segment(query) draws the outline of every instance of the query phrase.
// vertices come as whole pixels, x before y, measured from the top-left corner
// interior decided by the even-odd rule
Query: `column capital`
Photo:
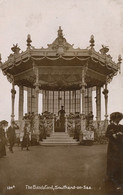
[[[14,87],[14,85],[13,85],[11,90],[12,98],[13,100],[15,97],[16,91]]]
[[[38,83],[34,83],[35,90],[36,88],[38,91],[40,84]]]
[[[109,98],[108,97],[109,90],[107,88],[107,84],[106,82],[104,90],[101,92],[104,94],[105,98]]]
[[[16,90],[15,89],[11,89],[11,93],[14,94],[16,94]]]

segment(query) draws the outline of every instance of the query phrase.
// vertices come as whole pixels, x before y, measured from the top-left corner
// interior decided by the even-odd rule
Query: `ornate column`
[[[72,91],[72,111],[75,115],[75,91]]]
[[[46,110],[46,92],[47,91],[43,90],[43,110],[41,111],[45,112]]]
[[[86,87],[85,78],[85,69],[82,69],[82,81],[81,86],[82,86],[81,90],[82,96],[82,114],[85,114],[85,85]]]
[[[29,112],[27,113],[32,112],[32,95],[31,90],[32,92],[31,88],[27,88],[27,112]]]
[[[14,121],[14,117],[15,117],[14,113],[14,109],[15,97],[16,91],[14,85],[14,83],[12,83],[11,95],[12,101],[12,108],[11,121]]]
[[[80,88],[80,114],[82,114],[82,92],[81,94],[82,90]]]
[[[36,81],[34,85],[35,85],[35,113],[37,116],[38,112],[38,103],[39,89],[39,76],[38,67],[36,66],[33,68],[35,69]]]
[[[39,89],[39,74],[38,65],[37,67],[34,61],[33,62],[33,69],[35,73],[36,79],[36,81],[34,85],[35,87],[35,124],[34,125],[35,133],[37,136],[37,142],[39,138],[39,124],[38,109],[38,103]]]
[[[41,115],[43,112],[43,90],[40,90],[40,93],[42,97],[42,102],[41,99],[40,99],[39,103],[41,101],[41,105],[42,110],[41,111]]]
[[[60,104],[60,91],[58,91],[58,110],[60,110],[61,109]]]
[[[53,115],[54,113],[54,90],[53,92]]]
[[[19,117],[18,116],[19,120],[20,122],[23,118],[23,107],[24,99],[24,95],[23,86],[19,86],[19,113],[18,115]]]
[[[71,113],[71,91],[69,91],[69,113]]]
[[[107,84],[106,82],[105,87],[102,93],[104,94],[105,102],[105,123],[107,126],[108,122],[108,92],[109,92],[107,88]]]
[[[81,85],[82,89],[81,87],[82,99],[82,110],[81,123],[81,131],[85,130],[86,125],[85,116],[85,85],[86,87],[85,78],[85,71],[88,70],[84,67],[83,69],[82,67],[82,81]]]
[[[46,94],[46,111],[49,111],[49,91],[47,89]]]
[[[101,87],[96,87],[96,120],[99,121],[101,120]]]

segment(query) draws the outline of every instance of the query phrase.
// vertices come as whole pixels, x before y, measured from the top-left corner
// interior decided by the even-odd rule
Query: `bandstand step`
[[[40,145],[45,146],[52,146],[65,145],[78,145],[80,143],[70,143],[72,142],[68,143],[70,142],[64,143],[60,142],[62,143],[58,142],[54,142],[56,143],[50,142],[47,143],[39,142]]]
[[[69,133],[63,132],[55,132],[53,133],[52,133],[50,137],[48,137],[42,141],[39,142],[40,145],[77,145],[80,143],[78,142],[74,139],[67,134]]]

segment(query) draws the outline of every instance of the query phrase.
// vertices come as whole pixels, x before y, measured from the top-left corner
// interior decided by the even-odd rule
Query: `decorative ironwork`
[[[19,54],[20,48],[19,49],[18,44],[14,45],[13,43],[13,47],[11,49],[14,53],[15,54]]]
[[[64,53],[64,51],[68,50],[69,48],[73,48],[73,45],[69,44],[63,36],[62,30],[60,25],[58,32],[58,36],[52,44],[48,44],[48,48],[50,49],[50,48],[57,51],[56,55],[62,56]]]
[[[46,111],[43,113],[41,114],[43,115],[39,115],[39,130],[40,134],[39,132],[40,142],[43,138],[44,140],[47,136],[51,136],[50,135],[53,131],[53,113],[50,113]]]
[[[118,61],[117,66],[118,64],[119,73],[121,73],[121,67],[122,59],[120,54],[118,57]]]
[[[100,50],[101,54],[104,55],[109,51],[109,50],[108,46],[106,46],[102,45],[102,48]]]
[[[67,116],[67,131],[69,135],[73,137],[73,138],[78,140],[79,142],[79,138],[81,129],[81,119],[80,114],[76,114],[70,113],[71,114]]]
[[[11,90],[12,98],[14,99],[15,98],[16,90],[15,91],[14,85],[11,86],[13,86]]]
[[[108,96],[109,90],[107,89],[105,89],[101,92],[104,94],[105,98],[109,97]]]
[[[117,72],[113,72],[115,73],[112,73],[108,75],[107,75],[106,79],[106,83],[110,83],[112,81],[113,77],[117,75]]]

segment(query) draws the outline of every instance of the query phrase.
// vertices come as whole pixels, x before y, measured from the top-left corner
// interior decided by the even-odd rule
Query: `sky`
[[[123,57],[123,1],[121,0],[61,0],[0,0],[0,51],[2,58],[2,62],[6,61],[8,56],[12,53],[11,48],[16,42],[22,51],[26,51],[26,39],[28,34],[30,34],[32,39],[32,45],[36,47],[36,48],[47,47],[47,44],[51,44],[57,36],[57,31],[60,25],[62,27],[64,36],[70,44],[74,44],[74,48],[79,47],[83,49],[89,46],[90,37],[93,33],[95,41],[95,50],[98,51],[101,49],[101,44],[109,46],[109,54],[113,57],[113,61],[117,63],[119,54]],[[109,91],[108,114],[115,111],[119,111],[123,113],[123,67],[121,63],[121,73],[114,77],[112,81],[108,86]],[[0,70],[0,120],[6,119],[4,120],[10,121],[11,109],[11,85]],[[16,87],[17,92],[15,102],[15,119],[19,118],[18,117],[18,87]],[[104,108],[104,105],[101,106]],[[104,99],[103,94],[102,97]]]

